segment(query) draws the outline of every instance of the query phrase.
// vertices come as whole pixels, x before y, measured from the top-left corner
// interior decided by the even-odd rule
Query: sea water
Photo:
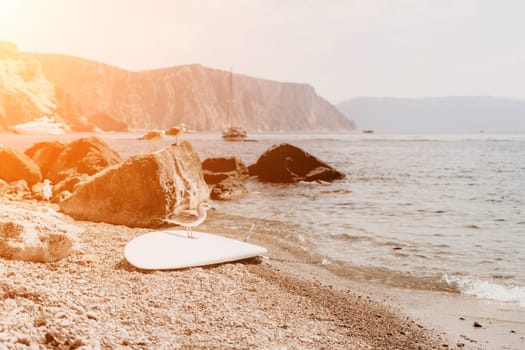
[[[258,142],[223,142],[218,134],[187,134],[180,138],[189,141],[202,159],[219,156],[237,156],[249,166],[271,145],[285,142],[298,146],[346,174],[347,178],[331,183],[266,184],[250,179],[247,186],[254,194],[241,199],[214,203],[218,211],[249,223],[263,220],[274,224],[277,229],[295,237],[294,242],[312,245],[323,258],[323,263],[350,277],[404,287],[454,291],[509,303],[518,308],[525,307],[525,176],[525,135],[408,135],[350,134],[251,134]],[[173,142],[173,137],[162,141],[138,141],[133,134],[98,134],[125,158],[137,153],[148,152]],[[2,135],[0,143],[12,144],[22,149],[34,143],[34,137]],[[66,135],[69,140],[86,135]]]
[[[250,181],[248,186],[259,195],[220,204],[221,210],[250,218],[272,220],[288,225],[299,235],[314,245],[325,258],[325,262],[347,271],[347,276],[413,288],[455,290],[480,297],[510,302],[525,308],[525,135],[297,135],[260,135],[258,143],[217,144],[210,148],[207,142],[195,143],[197,151],[204,156],[237,155],[248,164],[253,163],[264,150],[276,143],[289,142],[311,153],[346,174],[346,179],[328,184],[302,183],[291,185],[273,185]]]

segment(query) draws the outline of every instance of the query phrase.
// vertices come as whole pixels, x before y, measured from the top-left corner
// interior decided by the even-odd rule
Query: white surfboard
[[[155,231],[136,237],[127,244],[124,250],[124,256],[135,267],[148,270],[160,270],[177,269],[215,264],[240,260],[257,256],[268,252],[265,248],[237,240],[202,232],[193,232],[193,238],[188,238],[186,232],[182,230],[168,230],[164,231]]]

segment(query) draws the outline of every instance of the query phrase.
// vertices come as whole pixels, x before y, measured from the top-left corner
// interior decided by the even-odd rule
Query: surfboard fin
[[[244,240],[245,242],[249,242],[248,241],[250,238],[254,230],[255,226],[255,224],[252,224]]]

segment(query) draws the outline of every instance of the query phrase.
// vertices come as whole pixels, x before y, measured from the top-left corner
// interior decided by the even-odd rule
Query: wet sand
[[[414,321],[386,303],[374,301],[372,296],[347,286],[343,280],[329,273],[319,265],[310,263],[305,255],[295,252],[264,232],[256,230],[251,242],[264,245],[270,250],[267,257],[240,262],[174,271],[140,271],[129,264],[123,257],[122,251],[126,243],[134,237],[149,231],[100,223],[70,221],[85,228],[78,238],[78,245],[67,258],[51,263],[37,263],[0,259],[0,344],[8,348],[38,348],[235,349],[435,349],[443,343],[437,334]],[[224,230],[221,220],[212,217],[199,229],[212,232]],[[229,235],[242,239],[245,231],[228,229]],[[17,203],[29,209],[38,202]]]

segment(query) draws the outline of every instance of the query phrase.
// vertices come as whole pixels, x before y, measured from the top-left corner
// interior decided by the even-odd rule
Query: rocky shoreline
[[[36,144],[30,158],[18,151],[3,148],[3,156],[19,168],[3,163],[3,177],[10,183],[3,186],[0,238],[0,349],[121,349],[434,349],[442,344],[438,336],[392,308],[354,290],[320,264],[321,259],[301,244],[283,238],[271,223],[257,227],[250,242],[266,247],[269,253],[264,257],[233,263],[171,271],[141,271],[128,263],[123,256],[124,246],[135,237],[150,231],[158,225],[149,221],[181,207],[190,207],[209,197],[208,189],[203,179],[200,160],[188,143],[176,144],[152,153],[135,156],[122,162],[116,153],[95,137],[76,140],[68,144],[46,143]],[[261,166],[257,175],[265,181],[271,179],[260,170],[282,168],[270,178],[280,183],[308,179],[318,181],[345,176],[289,144],[272,148],[276,158],[267,166]],[[197,230],[243,239],[246,232],[235,224],[236,218],[218,212],[211,215]],[[43,193],[48,177],[56,183],[52,188],[55,197]],[[79,209],[73,212],[68,205],[71,200]],[[134,203],[147,204],[147,211]],[[17,192],[15,184],[26,185]],[[302,266],[311,266],[306,273]],[[140,225],[132,224],[137,220],[142,220]]]
[[[280,245],[261,227],[254,237],[254,243],[266,246],[269,250],[268,256],[260,259],[187,270],[146,272],[134,268],[124,258],[122,252],[126,242],[148,230],[110,224],[75,221],[65,216],[63,220],[83,228],[70,255],[56,262],[40,263],[0,259],[0,348],[30,348],[89,349],[104,348],[159,349],[432,349],[442,345],[435,334],[388,307],[350,290],[340,288],[337,283],[327,285],[315,279],[305,278],[294,266],[297,261],[307,262],[309,257],[291,251]],[[54,206],[30,201],[8,201],[4,199],[1,205],[36,210],[42,206]],[[199,228],[203,231],[221,232],[223,226],[219,213]],[[230,232],[229,236],[241,238],[242,232]]]

